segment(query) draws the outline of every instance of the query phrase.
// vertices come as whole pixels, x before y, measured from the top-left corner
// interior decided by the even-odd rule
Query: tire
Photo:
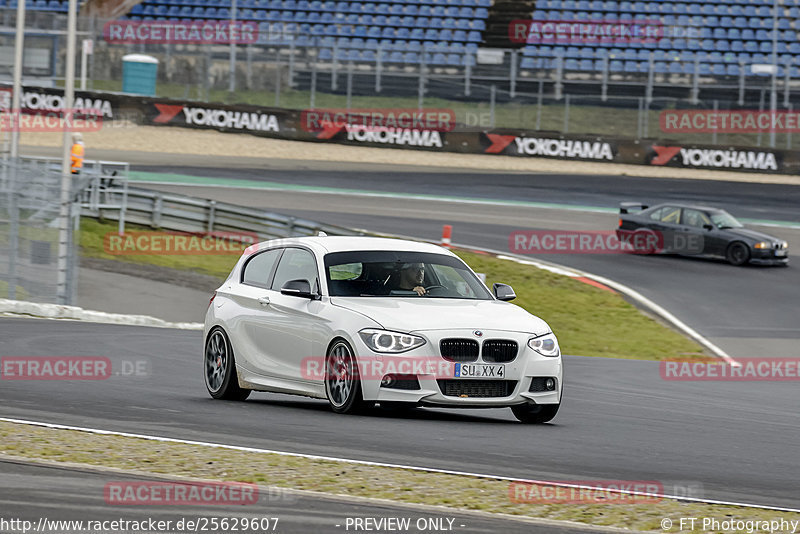
[[[559,410],[561,404],[548,404],[544,405],[528,404],[511,407],[512,412],[519,421],[526,424],[539,424],[548,422],[554,418]]]
[[[215,326],[210,332],[206,341],[204,361],[204,371],[205,383],[209,393],[215,399],[244,401],[250,394],[251,390],[239,387],[238,378],[233,350],[229,340],[223,329]]]
[[[737,266],[741,266],[749,262],[750,258],[750,250],[743,242],[734,242],[727,247],[726,254],[726,260],[732,265]]]
[[[353,351],[346,341],[339,339],[332,343],[326,356],[325,365],[325,392],[332,410],[336,413],[346,414],[361,413],[375,403],[363,401],[362,390],[358,368]]]

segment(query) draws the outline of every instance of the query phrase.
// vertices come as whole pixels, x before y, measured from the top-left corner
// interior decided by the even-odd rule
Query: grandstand
[[[598,82],[614,85],[616,94],[637,95],[646,84],[647,94],[698,99],[698,85],[722,89],[715,96],[744,101],[745,77],[748,91],[764,89],[769,81],[768,69],[753,69],[753,65],[773,64],[773,24],[777,26],[775,59],[783,88],[789,88],[791,79],[800,78],[800,40],[800,0],[779,0],[776,22],[773,18],[773,0],[708,0],[701,2],[658,0],[383,0],[364,1],[307,0],[237,0],[237,19],[259,24],[259,45],[280,48],[303,60],[298,69],[298,80],[308,80],[311,62],[321,66],[346,62],[377,70],[408,66],[434,70],[446,76],[460,76],[504,84],[537,81],[560,87],[573,94],[597,94]],[[509,25],[513,20],[614,22],[627,23],[657,21],[663,31],[658,38],[644,41],[613,39],[595,43],[565,42],[515,42],[509,38]],[[231,0],[146,0],[134,6],[124,18],[145,21],[227,21],[231,16]],[[67,0],[26,0],[27,8],[36,11],[66,12]],[[481,61],[478,50],[505,50],[499,63]],[[14,8],[17,0],[0,0],[0,7]],[[414,80],[408,79],[408,91],[414,90]]]

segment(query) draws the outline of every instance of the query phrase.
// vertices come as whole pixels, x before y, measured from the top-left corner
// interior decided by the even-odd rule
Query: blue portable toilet
[[[123,65],[123,77],[122,92],[151,96],[156,96],[156,87],[158,64],[158,60],[150,56],[139,54],[129,54],[122,57]]]

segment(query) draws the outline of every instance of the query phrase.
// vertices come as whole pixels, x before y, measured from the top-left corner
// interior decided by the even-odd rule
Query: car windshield
[[[726,228],[740,228],[744,226],[727,212],[721,211],[719,212],[711,212],[711,219],[716,226],[721,229]]]
[[[420,297],[414,287],[424,287],[426,291],[423,298],[448,298],[478,300],[493,300],[492,295],[475,275],[457,258],[442,254],[396,251],[350,251],[327,254],[324,258],[325,268],[330,296],[367,297]]]

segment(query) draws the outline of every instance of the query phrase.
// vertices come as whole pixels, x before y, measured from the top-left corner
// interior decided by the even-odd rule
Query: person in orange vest
[[[71,170],[72,174],[80,174],[83,165],[84,157],[84,146],[81,133],[74,133],[72,137],[73,141],[73,144],[71,148]]]

